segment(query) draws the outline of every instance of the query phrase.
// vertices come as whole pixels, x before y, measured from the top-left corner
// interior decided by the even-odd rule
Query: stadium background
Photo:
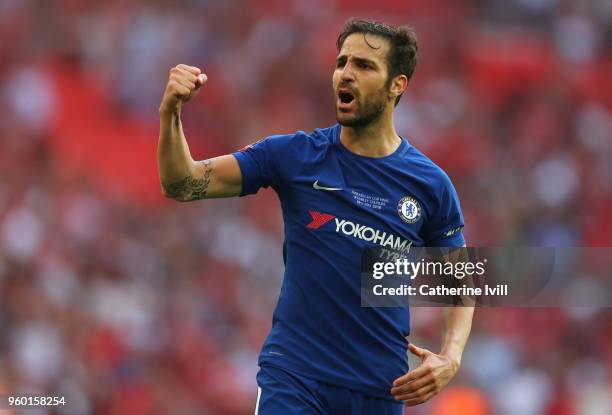
[[[74,400],[64,414],[252,414],[257,354],[270,325],[282,273],[281,246],[282,226],[277,199],[270,189],[250,198],[182,204],[162,198],[156,172],[157,110],[170,66],[180,63],[199,65],[210,77],[200,96],[184,111],[184,124],[194,157],[203,158],[230,152],[267,135],[330,125],[334,122],[331,83],[336,37],[347,17],[356,16],[414,25],[419,36],[421,59],[409,90],[396,109],[396,128],[448,172],[460,193],[467,226],[464,233],[471,246],[529,245],[612,246],[612,3],[604,0],[382,1],[345,0],[205,1],[84,1],[4,0],[0,1],[0,357],[0,389],[64,393]],[[459,377],[430,404],[407,410],[406,414],[490,414],[603,415],[612,413],[612,314],[610,310],[578,309],[479,309]],[[436,350],[439,344],[439,310],[418,308],[414,313],[413,342]]]

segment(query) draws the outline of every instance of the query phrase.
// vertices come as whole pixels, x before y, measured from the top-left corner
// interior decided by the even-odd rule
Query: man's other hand
[[[426,402],[439,392],[452,380],[459,368],[459,363],[446,356],[436,354],[426,349],[420,348],[410,343],[408,346],[409,351],[421,359],[421,364],[406,374],[394,380],[391,392],[395,399],[404,401],[407,406],[414,406]]]

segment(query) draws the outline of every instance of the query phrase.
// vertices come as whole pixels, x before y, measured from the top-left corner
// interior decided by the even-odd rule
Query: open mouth
[[[354,99],[354,97],[352,93],[348,92],[340,92],[339,94],[340,102],[344,104],[348,104],[352,102]]]
[[[352,106],[352,105],[355,101],[355,96],[351,91],[347,90],[342,90],[338,92],[338,107],[341,109],[347,109]]]

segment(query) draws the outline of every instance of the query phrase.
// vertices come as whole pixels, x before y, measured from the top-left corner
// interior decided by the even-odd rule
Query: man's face
[[[336,68],[333,74],[333,84],[336,101],[336,119],[342,126],[357,127],[364,126],[379,118],[384,111],[389,102],[387,55],[390,46],[388,41],[381,37],[371,34],[353,33],[346,38],[336,60]]]

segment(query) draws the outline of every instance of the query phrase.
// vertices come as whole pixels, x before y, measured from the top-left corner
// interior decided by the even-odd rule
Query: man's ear
[[[395,98],[405,92],[408,86],[409,81],[406,75],[401,74],[396,76],[392,79],[389,92],[390,93],[390,97]]]

